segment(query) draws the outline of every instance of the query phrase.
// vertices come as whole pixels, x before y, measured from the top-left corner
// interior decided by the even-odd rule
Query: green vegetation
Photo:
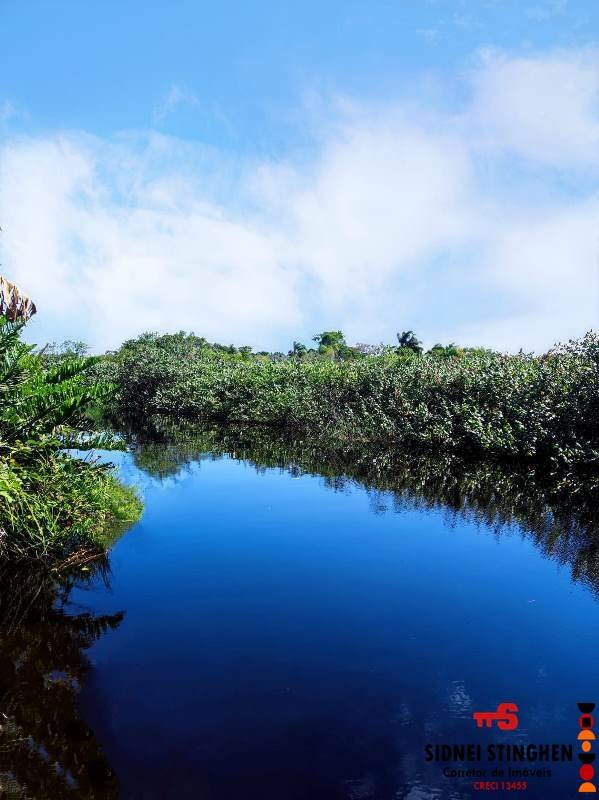
[[[185,333],[161,336],[149,333],[124,344],[118,352],[105,358],[98,370],[103,379],[116,385],[111,411],[135,423],[155,414],[204,421],[269,425],[307,435],[315,434],[332,440],[390,444],[395,447],[427,448],[437,452],[453,452],[544,464],[552,469],[596,468],[599,454],[599,340],[593,333],[540,356],[527,354],[505,355],[485,350],[466,350],[453,345],[437,345],[425,354],[411,330],[398,335],[399,347],[347,346],[341,331],[327,331],[315,337],[319,349],[309,350],[296,341],[290,354],[252,354],[250,348],[226,348]]]
[[[412,351],[419,355],[423,353],[422,343],[418,340],[413,331],[406,331],[401,334],[397,334],[398,345],[400,349],[404,348]],[[433,349],[441,347],[441,345],[436,345]]]
[[[93,458],[69,455],[67,451],[115,446],[111,437],[91,434],[91,420],[101,409],[135,429],[156,415],[222,425],[265,426],[287,435],[318,441],[318,447],[345,445],[366,451],[368,446],[492,458],[536,465],[548,472],[567,474],[576,471],[596,472],[599,458],[599,339],[592,333],[539,356],[529,354],[505,355],[487,350],[437,344],[426,352],[412,330],[397,334],[397,345],[348,345],[341,330],[324,331],[313,337],[315,348],[296,341],[287,355],[209,343],[206,339],[182,332],[170,335],[145,334],[124,344],[117,352],[90,359],[82,342],[70,342],[38,352],[20,340],[23,321],[0,321],[0,557],[67,560],[77,553],[102,550],[117,529],[138,518],[141,504],[133,492],[117,483],[108,466]]]
[[[116,445],[108,436],[94,436],[90,431],[85,411],[102,401],[105,390],[87,378],[96,359],[65,356],[54,359],[35,352],[33,347],[23,343],[20,337],[24,322],[0,319],[0,558],[62,560],[73,557],[74,553],[88,550],[101,551],[114,531],[114,526],[136,520],[140,513],[140,503],[132,490],[120,485],[111,473],[110,467],[95,460],[72,457],[65,450],[72,447],[81,450]]]

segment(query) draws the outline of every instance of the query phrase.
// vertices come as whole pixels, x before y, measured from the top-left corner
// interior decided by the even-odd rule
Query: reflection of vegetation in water
[[[4,567],[0,573],[2,591],[0,601],[0,798],[65,800],[69,798],[107,800],[118,797],[117,782],[91,731],[77,714],[77,694],[87,675],[89,664],[84,652],[107,631],[115,629],[122,621],[122,614],[94,616],[88,613],[68,614],[69,595],[74,585],[74,578],[41,571],[18,571]],[[105,564],[91,567],[87,580],[106,569]]]
[[[177,475],[192,464],[210,457],[210,453],[205,453],[198,450],[199,443],[195,437],[188,439],[183,437],[173,441],[162,441],[145,440],[143,445],[136,448],[135,457],[135,463],[137,467],[155,478],[163,479]]]
[[[469,461],[447,454],[430,455],[406,452],[395,448],[370,448],[345,442],[333,444],[314,438],[283,438],[258,427],[211,429],[175,428],[158,419],[157,430],[130,436],[134,443],[134,458],[138,467],[158,477],[175,474],[187,464],[202,458],[228,455],[249,462],[259,469],[280,468],[298,474],[321,475],[329,487],[337,491],[357,483],[372,494],[374,510],[382,510],[390,504],[395,508],[443,509],[455,520],[462,518],[483,524],[498,532],[518,526],[547,556],[571,567],[573,579],[583,581],[599,595],[599,478],[560,473],[558,477],[540,473],[533,468],[507,470],[495,462]]]

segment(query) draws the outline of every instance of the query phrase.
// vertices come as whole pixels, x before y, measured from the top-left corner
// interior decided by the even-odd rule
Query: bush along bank
[[[108,465],[98,463],[97,459],[71,456],[65,451],[69,448],[86,449],[116,445],[105,436],[95,436],[88,431],[86,410],[102,401],[106,387],[100,387],[88,378],[95,358],[68,358],[52,363],[21,339],[23,322],[0,319],[0,559],[13,561],[34,559],[57,563],[78,558],[77,554],[102,552],[117,530],[136,520],[141,512],[141,503],[134,492],[117,481]]]
[[[205,421],[267,425],[333,439],[393,444],[546,464],[553,468],[596,468],[599,454],[599,339],[592,333],[539,356],[528,354],[506,355],[484,350],[435,349],[424,355],[416,348],[385,349],[379,354],[339,359],[332,357],[281,357],[251,353],[248,347],[232,352],[184,333],[164,336],[146,334],[123,345],[119,351],[102,359],[97,375],[117,387],[111,402],[111,412],[129,420],[144,420],[154,414]]]

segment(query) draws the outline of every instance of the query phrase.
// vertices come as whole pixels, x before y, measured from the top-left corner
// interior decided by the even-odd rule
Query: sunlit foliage
[[[108,529],[114,520],[135,519],[139,514],[139,503],[131,491],[119,485],[107,466],[73,457],[64,452],[66,448],[88,449],[115,445],[108,436],[95,436],[88,430],[87,409],[103,400],[106,389],[86,379],[95,360],[91,358],[65,357],[50,361],[21,340],[23,321],[9,321],[0,317],[0,558],[63,558],[80,548],[99,548]]]
[[[299,431],[324,433],[334,439],[391,443],[395,446],[416,446],[439,451],[482,454],[563,468],[597,465],[599,454],[599,339],[592,333],[541,356],[527,354],[505,355],[485,350],[464,350],[451,345],[422,354],[410,331],[400,337],[400,347],[384,349],[379,354],[350,358],[322,357],[308,358],[297,342],[290,357],[276,359],[260,356],[247,358],[206,345],[196,337],[182,334],[168,336],[146,335],[127,343],[101,365],[102,376],[117,386],[112,405],[116,413],[138,420],[156,413],[205,421],[258,424]],[[334,342],[319,334],[319,348],[343,347],[337,332],[326,332],[334,335]]]

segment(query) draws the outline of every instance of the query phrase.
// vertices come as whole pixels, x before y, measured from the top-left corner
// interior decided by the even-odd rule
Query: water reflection
[[[345,800],[459,800],[471,796],[470,785],[445,781],[438,766],[423,763],[425,742],[457,742],[487,735],[472,728],[471,712],[517,696],[525,711],[518,736],[530,741],[565,740],[571,735],[571,707],[597,679],[585,653],[594,652],[597,605],[585,591],[570,592],[568,577],[556,576],[534,549],[512,537],[526,536],[544,556],[567,566],[574,578],[599,595],[597,482],[573,476],[551,476],[454,458],[279,438],[259,429],[218,430],[174,429],[159,425],[155,430],[127,434],[133,448],[132,480],[145,476],[149,496],[145,518],[115,549],[110,601],[103,590],[103,566],[69,575],[0,573],[0,797],[113,799],[214,798]],[[442,514],[464,535],[449,539],[443,525],[426,526],[427,515],[412,514],[406,524],[383,515],[431,509]],[[122,614],[91,614],[74,601],[112,610],[125,607],[128,619],[115,636],[103,635],[120,625]],[[476,538],[462,521],[475,522],[503,539],[500,549],[487,537]],[[304,474],[317,475],[332,492],[354,494],[346,499],[321,490],[318,481],[290,481]],[[573,782],[566,769],[551,786],[565,797]],[[519,591],[503,592],[512,567],[520,579]],[[270,473],[264,481],[223,455]],[[94,644],[97,664],[93,677],[86,652]],[[354,486],[369,492],[371,516]],[[531,570],[534,580],[525,585],[523,571]],[[79,714],[82,706],[95,734]]]
[[[357,484],[369,492],[371,512],[378,514],[394,511],[429,509],[443,510],[450,526],[463,521],[479,523],[497,534],[524,535],[531,538],[546,557],[568,566],[573,580],[583,583],[599,597],[599,478],[595,475],[553,474],[542,473],[531,467],[507,466],[487,461],[468,461],[452,455],[403,452],[389,447],[369,448],[356,444],[282,438],[263,428],[202,429],[172,425],[158,420],[151,430],[128,434],[137,468],[158,479],[174,478],[205,459],[227,456],[250,463],[258,471],[277,468],[296,476],[306,474],[322,476],[326,487],[341,493]]]
[[[70,798],[110,800],[119,796],[117,780],[90,729],[78,714],[77,697],[91,667],[84,652],[108,631],[119,627],[123,614],[98,616],[72,606],[70,596],[73,588],[93,580],[106,579],[106,563],[100,563],[66,575],[40,570],[16,570],[3,566],[0,573],[0,798],[63,800]]]

